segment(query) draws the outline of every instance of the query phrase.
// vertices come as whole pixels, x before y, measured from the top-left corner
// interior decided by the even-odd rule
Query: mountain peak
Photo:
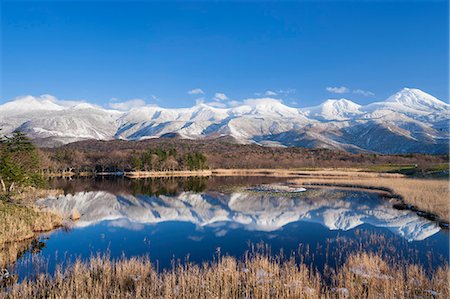
[[[343,98],[339,98],[341,99],[329,99],[322,103],[322,106],[332,106],[338,108],[342,110],[355,110],[362,106],[350,100]]]
[[[345,98],[339,99],[329,99],[320,105],[312,107],[301,109],[310,117],[319,119],[332,120],[343,120],[348,119],[350,116],[362,113],[358,110],[361,106]]]
[[[244,100],[243,105],[238,106],[232,109],[233,114],[238,115],[249,114],[254,115],[258,115],[282,117],[298,117],[299,113],[298,109],[287,106],[283,104],[281,100],[276,99],[272,98],[257,98],[255,99],[252,98]]]
[[[16,111],[20,113],[41,110],[62,110],[65,108],[56,103],[54,97],[49,95],[42,95],[38,97],[31,96],[30,95],[19,97],[10,102],[0,105],[0,111]]]
[[[440,110],[440,111],[448,109],[450,105],[421,90],[414,88],[405,88],[388,98],[385,102],[399,103],[408,107],[420,110]]]

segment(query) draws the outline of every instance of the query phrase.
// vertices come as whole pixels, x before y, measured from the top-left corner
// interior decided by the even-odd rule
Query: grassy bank
[[[142,178],[163,177],[179,177],[200,176],[211,176],[213,171],[209,170],[201,170],[191,171],[185,170],[187,171],[139,171],[125,172],[124,175],[125,176],[129,178]]]
[[[441,179],[417,179],[402,177],[385,177],[381,176],[375,177],[351,177],[347,176],[337,177],[323,177],[317,176],[315,177],[295,179],[294,182],[301,186],[305,186],[313,184],[322,185],[349,186],[363,188],[367,187],[372,188],[389,189],[393,195],[400,195],[404,202],[414,207],[414,209],[434,214],[443,221],[448,223],[450,213],[448,200],[450,194],[448,181]]]
[[[111,261],[106,257],[93,257],[87,262],[78,261],[63,271],[57,271],[54,276],[42,274],[35,280],[24,281],[11,286],[7,294],[4,289],[0,297],[15,298],[420,298],[447,298],[449,294],[448,285],[449,270],[447,266],[436,268],[430,279],[421,267],[413,264],[404,264],[393,261],[386,261],[376,254],[358,253],[349,257],[346,263],[338,269],[331,269],[324,276],[319,274],[310,267],[291,258],[286,260],[261,254],[248,255],[241,260],[230,257],[218,257],[212,262],[199,265],[188,262],[174,266],[171,270],[158,272],[148,258],[134,258]]]
[[[40,210],[30,205],[26,205],[0,200],[0,246],[6,243],[17,242],[25,240],[34,237],[37,233],[51,230],[62,225],[62,218],[52,212]]]
[[[268,169],[264,168],[258,169],[208,169],[204,170],[158,171],[136,171],[118,172],[129,178],[138,179],[143,178],[166,177],[179,177],[202,176],[260,176],[283,177],[305,177],[313,176],[336,177],[346,176],[353,177],[404,177],[404,174],[369,171],[357,168],[315,168],[293,169]],[[87,173],[64,172],[62,173],[46,173],[46,176],[51,177],[75,177],[98,176],[112,176],[119,175],[115,172]]]

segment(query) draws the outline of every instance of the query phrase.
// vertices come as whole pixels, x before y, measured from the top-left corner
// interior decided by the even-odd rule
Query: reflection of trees
[[[185,191],[201,192],[205,191],[207,184],[208,177],[191,177],[187,178],[184,188],[184,192]]]
[[[207,187],[207,183],[210,178],[206,177],[196,177],[176,178],[172,177],[160,178],[132,179],[121,177],[97,177],[95,178],[79,178],[75,179],[57,178],[51,180],[50,183],[52,187],[65,189],[64,190],[66,194],[74,194],[78,192],[89,191],[98,191],[100,190],[107,191],[114,194],[129,193],[136,195],[176,195],[183,191],[203,192]]]
[[[134,195],[176,195],[183,191],[202,192],[206,190],[218,190],[223,187],[241,185],[253,185],[283,181],[283,178],[253,177],[165,177],[138,179],[129,179],[124,177],[112,176],[104,176],[100,177],[82,177],[74,179],[66,178],[54,178],[50,180],[50,185],[54,188],[64,189],[66,194],[74,194],[78,192],[89,191],[107,191],[114,194],[126,194],[130,193]]]

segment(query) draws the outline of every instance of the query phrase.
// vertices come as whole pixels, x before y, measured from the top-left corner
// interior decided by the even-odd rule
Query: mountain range
[[[450,105],[418,89],[405,88],[383,101],[376,102],[363,106],[346,99],[330,99],[317,106],[304,108],[295,108],[286,106],[279,100],[271,98],[248,99],[233,107],[222,108],[206,103],[201,103],[189,108],[164,108],[156,106],[146,106],[124,111],[113,110],[87,103],[58,101],[51,96],[45,95],[39,97],[27,96],[17,98],[0,106],[0,126],[2,134],[8,134],[18,129],[26,133],[39,144],[47,146],[54,146],[87,139],[108,140],[114,139],[139,140],[150,138],[162,138],[209,139],[226,137],[234,142],[243,144],[254,143],[265,146],[298,146],[312,148],[325,148],[359,152],[394,153],[422,153],[441,154],[449,152],[449,135]]]

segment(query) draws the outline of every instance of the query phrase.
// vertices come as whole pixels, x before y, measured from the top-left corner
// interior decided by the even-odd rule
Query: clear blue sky
[[[200,95],[189,95],[187,91],[197,88],[203,89],[206,102],[217,92],[224,93],[231,99],[241,100],[269,90],[276,92],[288,105],[301,107],[317,104],[328,98],[345,97],[360,103],[365,103],[383,99],[404,87],[417,87],[443,100],[448,101],[448,79],[449,10],[447,1],[404,1],[344,2],[340,1],[263,3],[247,2],[182,2],[162,3],[141,1],[137,2],[79,1],[23,2],[2,0],[1,15],[2,49],[2,78],[0,103],[25,94],[50,94],[62,99],[84,99],[104,106],[113,98],[124,100],[139,98],[166,107],[190,107]],[[332,94],[326,87],[348,87],[348,93]],[[358,89],[371,92],[376,95],[357,93]]]

